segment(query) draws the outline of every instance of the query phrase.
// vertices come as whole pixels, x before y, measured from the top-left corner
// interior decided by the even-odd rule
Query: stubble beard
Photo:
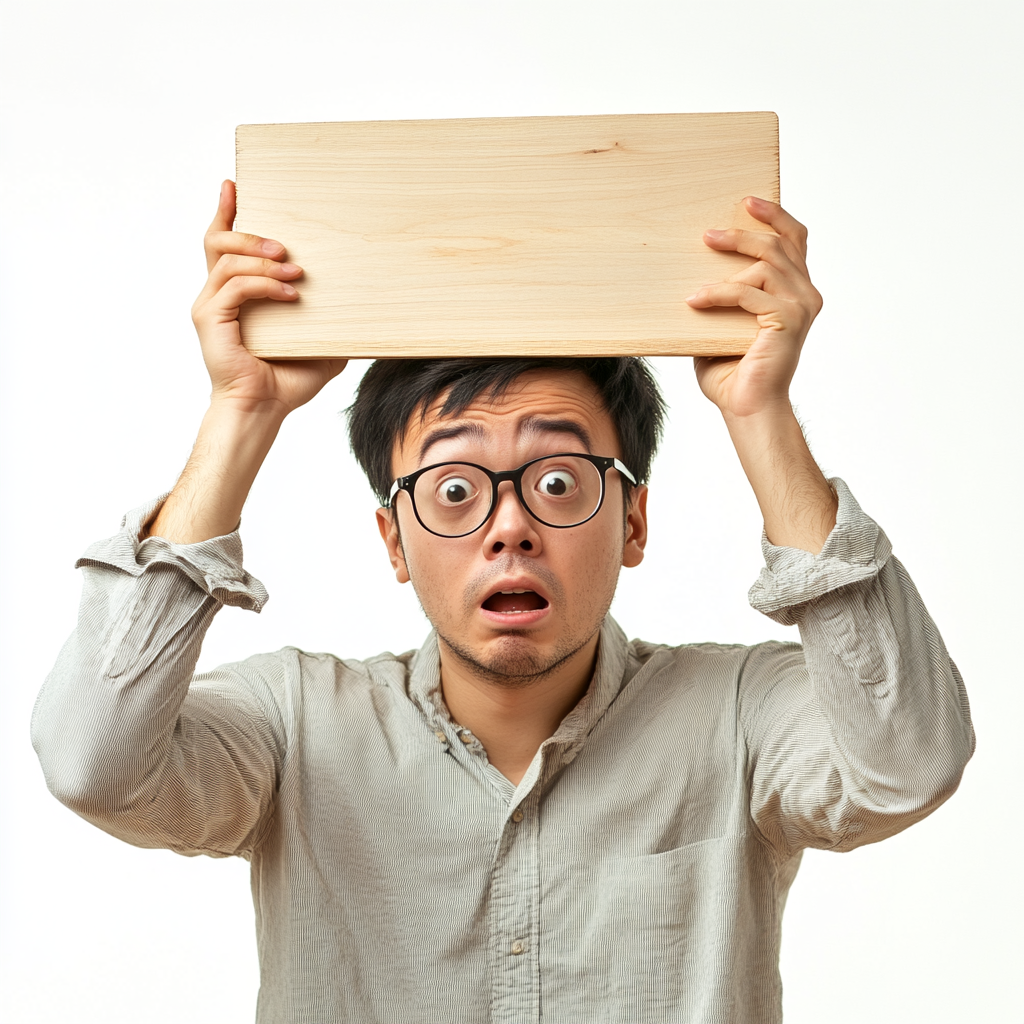
[[[504,634],[498,650],[484,663],[470,649],[456,642],[438,630],[438,637],[457,659],[477,677],[490,683],[510,689],[524,688],[553,673],[589,644],[597,630],[575,644],[568,640],[560,640],[548,658],[542,660],[521,634]]]

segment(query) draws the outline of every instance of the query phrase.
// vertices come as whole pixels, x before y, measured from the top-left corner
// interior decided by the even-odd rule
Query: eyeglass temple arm
[[[612,458],[612,464],[614,468],[635,486],[637,485],[637,481],[635,477],[618,458]]]

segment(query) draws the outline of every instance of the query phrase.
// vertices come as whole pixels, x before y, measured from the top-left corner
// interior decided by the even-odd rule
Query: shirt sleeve
[[[750,593],[751,605],[781,623],[799,625],[802,644],[764,644],[752,649],[740,682],[740,717],[747,745],[751,812],[756,827],[768,843],[787,855],[805,847],[846,850],[893,835],[929,814],[954,792],[975,746],[965,685],[914,585],[879,526],[863,512],[842,480],[831,481],[840,501],[836,525],[819,555],[763,543],[766,565]]]
[[[223,856],[248,852],[257,844],[270,817],[285,744],[283,718],[275,696],[272,662],[261,658],[192,678],[205,632],[223,603],[259,611],[268,598],[263,586],[241,568],[242,547],[237,533],[186,546],[155,537],[139,540],[141,529],[159,507],[160,500],[128,514],[117,534],[92,546],[76,564],[84,570],[84,587],[78,623],[43,686],[32,715],[32,738],[50,790],[66,805],[107,832],[136,845]]]

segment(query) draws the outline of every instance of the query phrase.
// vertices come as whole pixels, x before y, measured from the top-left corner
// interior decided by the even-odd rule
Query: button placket
[[[537,813],[540,786],[536,786],[507,817],[495,859],[490,895],[491,973],[493,984],[491,1003],[493,1024],[523,1024],[540,1020],[540,981],[536,939],[539,929],[539,879]]]

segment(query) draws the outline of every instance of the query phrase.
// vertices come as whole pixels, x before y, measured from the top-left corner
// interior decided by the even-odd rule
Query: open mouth
[[[505,614],[520,613],[540,610],[548,607],[548,601],[532,590],[517,590],[500,591],[493,594],[484,601],[482,607],[488,611]]]

